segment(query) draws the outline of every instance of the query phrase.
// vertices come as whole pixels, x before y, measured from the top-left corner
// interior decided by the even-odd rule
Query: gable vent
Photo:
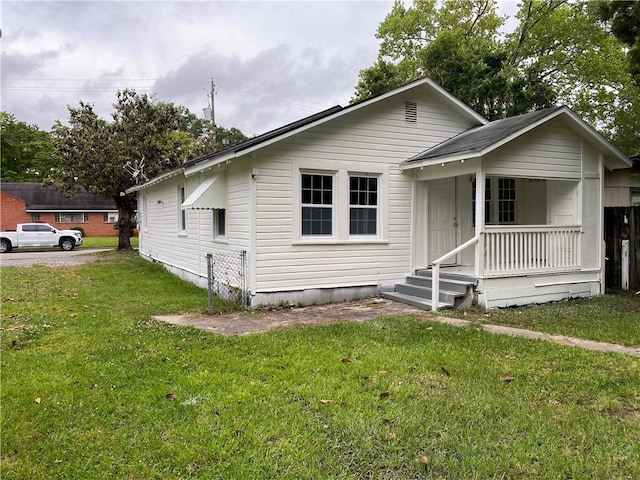
[[[407,101],[405,104],[405,123],[412,124],[417,124],[417,102]]]

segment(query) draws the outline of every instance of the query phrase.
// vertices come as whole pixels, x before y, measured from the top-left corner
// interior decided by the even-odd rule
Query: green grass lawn
[[[145,479],[188,478],[211,479],[406,479],[577,478],[640,479],[640,362],[637,358],[488,334],[473,328],[459,328],[398,317],[320,327],[301,327],[242,337],[227,337],[155,322],[153,314],[206,310],[206,292],[174,277],[155,265],[121,252],[106,261],[69,268],[2,268],[2,391],[1,475],[3,479]]]
[[[83,244],[81,248],[116,248],[118,245],[118,237],[83,237]],[[137,247],[139,242],[138,237],[131,237],[131,243],[132,247]]]
[[[631,291],[621,292],[588,299],[575,299],[538,305],[484,311],[480,309],[471,310],[465,313],[450,311],[442,311],[443,315],[459,317],[480,322],[518,327],[554,334],[566,335],[593,340],[620,344],[628,346],[640,346],[640,296]]]

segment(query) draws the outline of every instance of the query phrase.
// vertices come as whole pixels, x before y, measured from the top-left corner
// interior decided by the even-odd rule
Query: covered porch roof
[[[479,158],[514,140],[555,118],[562,118],[576,134],[598,147],[605,155],[605,166],[610,169],[631,167],[631,161],[613,145],[577,116],[567,106],[558,106],[491,122],[468,130],[406,160],[399,165],[402,171],[434,165]]]

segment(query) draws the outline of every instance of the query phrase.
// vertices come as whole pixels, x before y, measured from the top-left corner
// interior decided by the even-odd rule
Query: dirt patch
[[[371,298],[362,300],[339,303],[301,307],[261,309],[253,311],[244,311],[225,314],[209,315],[188,314],[184,315],[164,315],[154,317],[158,320],[176,325],[189,326],[216,333],[235,336],[265,332],[273,329],[301,325],[324,325],[350,321],[355,322],[388,316],[405,316],[409,315],[419,318],[434,318],[429,312],[407,305],[380,298]]]

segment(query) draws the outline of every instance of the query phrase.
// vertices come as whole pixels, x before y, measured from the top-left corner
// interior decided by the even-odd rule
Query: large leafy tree
[[[30,125],[16,119],[15,115],[5,112],[0,112],[1,166],[1,180],[11,182],[40,182],[46,176],[53,164],[53,143],[50,133],[39,129],[36,125]]]
[[[117,92],[117,98],[110,123],[99,117],[91,104],[81,102],[78,108],[69,107],[68,126],[57,121],[53,128],[56,166],[46,181],[72,197],[81,186],[92,193],[114,200],[119,210],[119,249],[130,249],[130,231],[136,206],[135,197],[122,193],[144,177],[134,178],[126,165],[138,167],[144,165],[142,172],[147,179],[180,165],[185,161],[203,154],[216,148],[216,143],[221,144],[224,135],[242,138],[243,134],[235,129],[218,131],[211,125],[195,116],[185,108],[171,103],[156,102],[146,94],[139,94],[131,90]]]
[[[495,0],[415,0],[410,7],[398,0],[375,34],[381,43],[376,64],[360,72],[354,100],[360,100],[423,76],[430,77],[485,117],[495,119],[558,104],[567,104],[610,139],[616,139],[621,132],[630,137],[627,125],[622,123],[622,115],[632,119],[640,102],[636,89],[632,89],[632,76],[627,67],[624,45],[601,19],[596,2],[576,2],[565,0],[523,0],[516,16],[517,26],[510,34],[502,34],[505,18],[498,15]],[[625,152],[633,153],[631,145]]]

